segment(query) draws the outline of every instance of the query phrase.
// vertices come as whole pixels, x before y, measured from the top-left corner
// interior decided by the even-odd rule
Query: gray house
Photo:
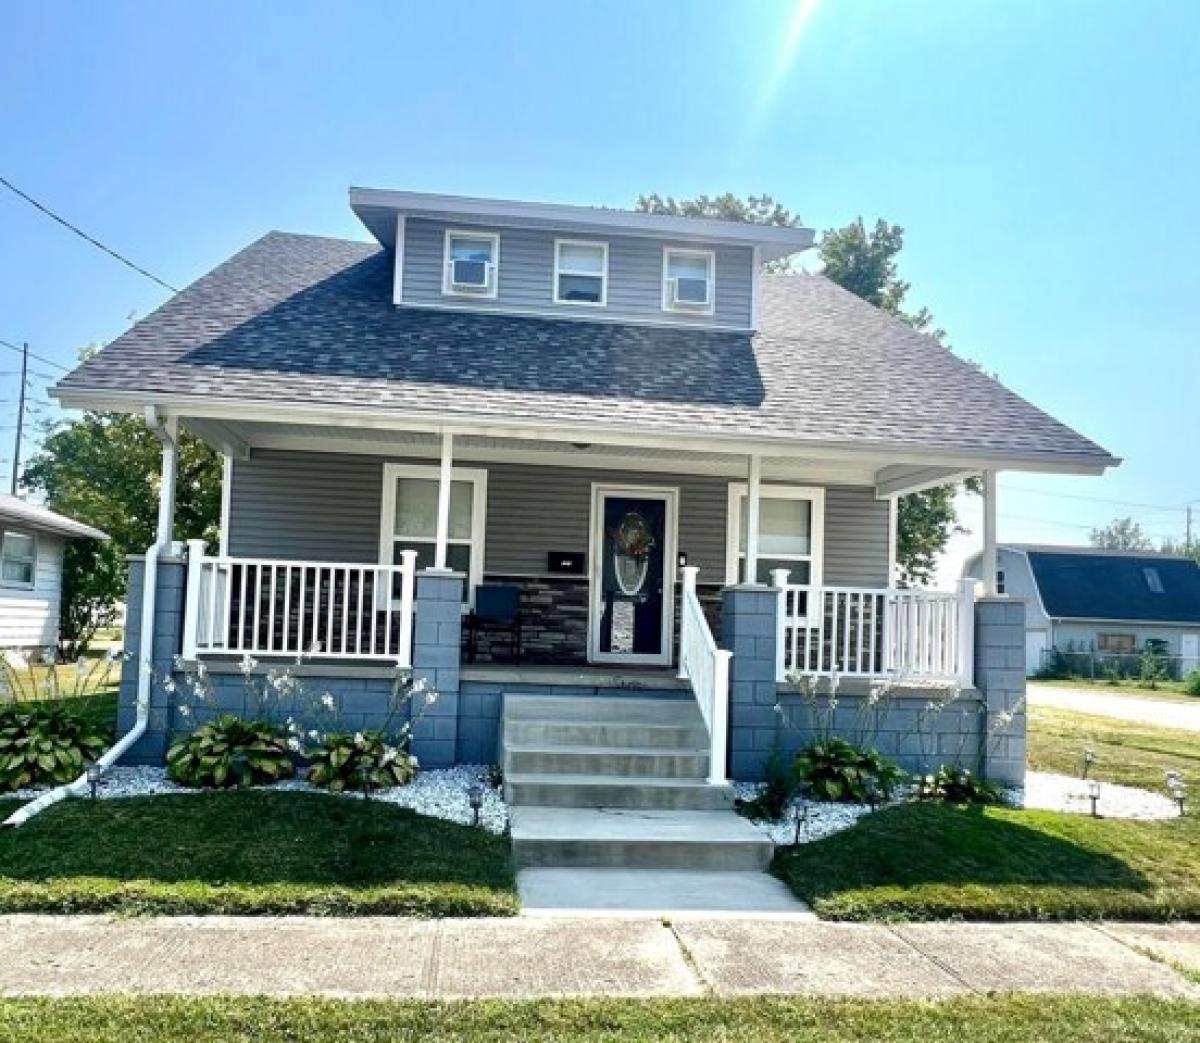
[[[1099,474],[1117,462],[1106,452],[929,339],[817,275],[762,275],[762,264],[810,248],[812,231],[571,206],[352,188],[349,201],[371,243],[272,232],[224,262],[82,365],[55,388],[64,406],[141,413],[163,441],[164,493],[158,540],[132,574],[129,634],[135,646],[121,704],[133,757],[161,758],[168,732],[186,726],[138,652],[153,640],[163,673],[202,661],[227,685],[227,706],[240,708],[238,660],[250,654],[261,669],[304,653],[302,671],[329,689],[355,724],[375,722],[396,661],[429,676],[442,695],[413,740],[423,765],[502,761],[510,803],[545,813],[526,819],[524,861],[618,857],[584,844],[555,849],[578,826],[580,806],[711,810],[729,805],[728,778],[757,778],[780,735],[776,706],[801,700],[795,677],[838,680],[842,714],[887,680],[901,705],[878,742],[909,766],[963,752],[994,776],[1021,778],[1024,766],[1022,604],[970,591],[902,591],[893,586],[898,496],[982,472],[994,562],[995,476],[999,470]],[[224,542],[217,556],[173,545],[171,493],[177,430],[184,427],[226,454]],[[954,689],[960,706],[935,723],[933,753],[912,743],[911,722],[933,685]],[[991,746],[984,737],[997,720],[1010,730]]]
[[[1065,658],[1068,666],[1083,673],[1116,667],[1126,672],[1138,669],[1137,659],[1148,646],[1161,652],[1173,677],[1185,676],[1200,667],[1200,566],[1193,559],[1138,551],[1103,550],[1089,547],[1006,544],[998,548],[998,591],[1026,602],[1026,670],[1031,676],[1047,665],[1052,653]],[[982,560],[980,554],[965,562],[964,576],[982,577]]]

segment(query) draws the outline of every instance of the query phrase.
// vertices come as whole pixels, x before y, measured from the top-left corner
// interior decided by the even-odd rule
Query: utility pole
[[[20,376],[15,444],[11,480],[11,493],[15,496],[17,491],[25,406],[28,354],[28,342],[22,342],[22,358]]]

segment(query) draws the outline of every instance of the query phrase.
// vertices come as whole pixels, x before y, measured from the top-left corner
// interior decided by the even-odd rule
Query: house
[[[9,494],[0,494],[0,649],[40,653],[53,652],[58,642],[64,548],[69,539],[108,539],[107,535],[96,529]]]
[[[620,850],[581,836],[581,809],[614,806],[711,815],[730,806],[729,778],[758,779],[773,746],[803,742],[803,728],[781,730],[779,710],[803,704],[799,674],[826,688],[836,675],[840,723],[876,697],[881,680],[897,706],[873,741],[909,767],[962,757],[997,778],[1024,779],[1022,604],[969,591],[899,591],[893,587],[898,496],[982,472],[990,535],[995,533],[995,473],[1004,470],[1098,475],[1117,462],[1105,451],[924,336],[817,275],[763,275],[763,264],[810,248],[812,231],[574,206],[352,188],[349,200],[371,243],[272,232],[218,266],[68,375],[53,391],[65,406],[140,413],[163,442],[163,499],[157,541],[131,571],[129,671],[122,685],[121,718],[134,758],[161,759],[169,732],[187,726],[158,677],[205,661],[227,709],[244,709],[238,660],[250,655],[259,670],[304,655],[300,673],[332,694],[357,728],[378,723],[396,661],[427,675],[441,696],[413,732],[422,765],[502,762],[508,800],[525,814],[513,833],[523,863],[633,858],[634,834]],[[182,426],[226,454],[221,553],[175,555],[171,500],[177,432]],[[928,721],[930,746],[913,733],[931,703],[930,685],[957,693],[960,704]],[[726,838],[720,865],[761,864],[762,845]],[[663,845],[639,857],[695,866],[697,854]],[[692,819],[675,836],[716,840]],[[139,668],[152,641],[157,665]]]
[[[1107,550],[1088,547],[1009,544],[998,546],[998,591],[1026,602],[1026,670],[1031,676],[1048,665],[1051,651],[1066,657],[1069,669],[1099,674],[1107,667],[1135,673],[1139,655],[1149,647],[1167,656],[1167,667],[1175,678],[1200,668],[1200,564],[1189,558],[1138,551]],[[966,561],[963,575],[982,577],[981,555]]]

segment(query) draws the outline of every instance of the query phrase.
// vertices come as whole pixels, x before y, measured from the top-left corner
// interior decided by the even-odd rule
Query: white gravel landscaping
[[[413,782],[405,786],[373,791],[369,799],[409,808],[419,813],[466,825],[472,824],[473,813],[469,803],[469,789],[473,782],[483,782],[483,801],[480,811],[480,824],[486,829],[496,834],[504,832],[508,822],[507,808],[500,793],[486,784],[486,767],[479,765],[466,765],[445,769],[432,769],[419,772]],[[114,799],[175,793],[213,792],[179,786],[169,779],[164,768],[147,766],[133,767],[118,766],[109,771],[99,789],[98,799]],[[269,786],[254,788],[296,792],[330,793],[298,777]],[[4,796],[27,800],[35,798],[47,790],[39,788],[20,790]],[[333,794],[346,799],[363,800],[361,792]]]
[[[1026,773],[1025,788],[1006,791],[1007,802],[1016,807],[1086,814],[1092,814],[1087,781],[1073,776],[1031,771]],[[1097,810],[1100,817],[1118,819],[1159,820],[1179,817],[1179,807],[1164,794],[1133,787],[1101,782]]]
[[[792,802],[784,816],[779,821],[759,820],[750,820],[777,845],[791,845],[797,842],[806,843],[832,835],[855,825],[860,818],[871,813],[871,808],[866,804],[802,801],[797,799]],[[758,792],[760,787],[756,784],[746,783],[733,783],[735,798],[741,800],[751,800]],[[797,812],[806,813],[797,831]]]

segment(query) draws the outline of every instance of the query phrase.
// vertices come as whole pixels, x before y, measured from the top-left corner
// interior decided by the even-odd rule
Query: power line
[[[1010,485],[1006,483],[1003,487],[1004,490],[1024,492],[1035,495],[1090,502],[1148,510],[1163,511],[1184,511],[1186,506],[1142,503],[1060,492],[1033,489],[1028,487]]]
[[[28,351],[28,356],[41,362],[61,370],[65,373],[71,372],[71,368],[39,355],[31,351]],[[6,347],[19,354],[24,354],[24,348],[6,340],[0,338],[0,346]]]
[[[173,293],[179,293],[178,289],[135,263],[57,214],[48,207],[21,190],[0,175],[0,183],[18,196],[55,221],[128,267]]]

